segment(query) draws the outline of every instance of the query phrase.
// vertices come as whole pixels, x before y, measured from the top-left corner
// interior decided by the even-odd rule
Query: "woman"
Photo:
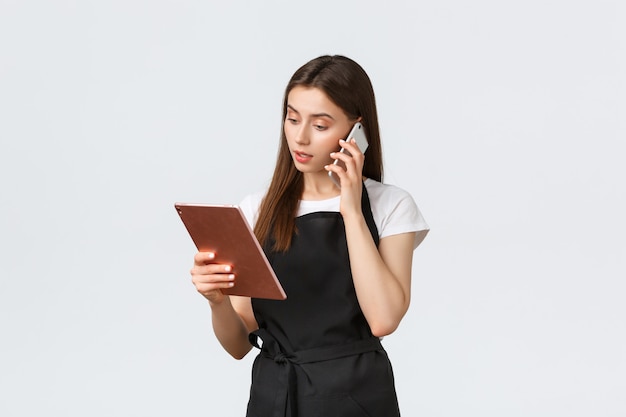
[[[322,56],[309,62],[296,71],[286,88],[283,109],[283,126],[277,164],[267,192],[247,197],[241,205],[288,296],[284,301],[254,299],[224,295],[221,291],[237,282],[230,265],[214,263],[214,253],[200,252],[196,254],[191,272],[194,286],[210,303],[214,331],[222,346],[235,358],[243,358],[254,346],[262,350],[254,361],[248,417],[284,416],[299,417],[317,416],[399,416],[391,365],[379,339],[394,332],[409,307],[412,259],[413,251],[425,236],[428,228],[410,195],[397,187],[382,184],[382,155],[374,93],[368,76],[357,63],[343,56]],[[343,141],[357,121],[362,124],[368,138],[369,146],[364,155],[353,140]],[[339,176],[340,188],[330,180],[329,171]],[[334,159],[343,161],[346,168],[333,164]],[[350,153],[337,152],[342,148]]]

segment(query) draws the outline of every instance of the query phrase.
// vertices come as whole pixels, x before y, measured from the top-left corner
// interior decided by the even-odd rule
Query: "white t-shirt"
[[[393,235],[410,232],[428,231],[430,229],[410,194],[401,188],[391,185],[381,183],[368,178],[364,182],[368,193],[374,221],[377,227],[380,239]],[[340,195],[334,198],[323,200],[300,200],[297,215],[302,216],[310,213],[323,211],[330,212],[339,212],[340,204]],[[241,201],[240,206],[249,224],[254,228],[258,215],[259,207],[266,191],[250,194]],[[415,247],[421,242],[423,236],[416,236]]]

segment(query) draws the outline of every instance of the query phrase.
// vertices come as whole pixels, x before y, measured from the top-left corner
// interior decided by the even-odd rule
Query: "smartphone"
[[[362,124],[357,122],[353,127],[351,131],[345,140],[349,141],[354,138],[357,146],[363,154],[367,150],[368,146],[368,142]],[[334,172],[330,171],[328,174],[333,182],[340,188],[340,179]],[[334,164],[346,169],[345,164],[340,160],[338,159],[334,161]],[[340,152],[350,155],[349,151],[344,148],[341,148]]]

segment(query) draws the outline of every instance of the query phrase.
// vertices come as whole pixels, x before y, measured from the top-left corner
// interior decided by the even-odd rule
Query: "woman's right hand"
[[[215,258],[215,254],[211,252],[198,252],[194,257],[194,265],[190,272],[192,277],[192,281],[197,291],[205,297],[211,304],[219,304],[224,300],[225,294],[221,290],[233,287],[235,277],[232,273],[232,265],[213,263]]]

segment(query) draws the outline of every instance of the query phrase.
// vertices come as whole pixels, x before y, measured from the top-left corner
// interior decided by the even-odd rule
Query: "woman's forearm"
[[[241,359],[249,352],[252,347],[248,339],[248,328],[243,320],[235,310],[231,302],[230,297],[226,296],[220,303],[209,302],[212,312],[212,323],[214,332],[220,343],[229,354],[237,359]]]

